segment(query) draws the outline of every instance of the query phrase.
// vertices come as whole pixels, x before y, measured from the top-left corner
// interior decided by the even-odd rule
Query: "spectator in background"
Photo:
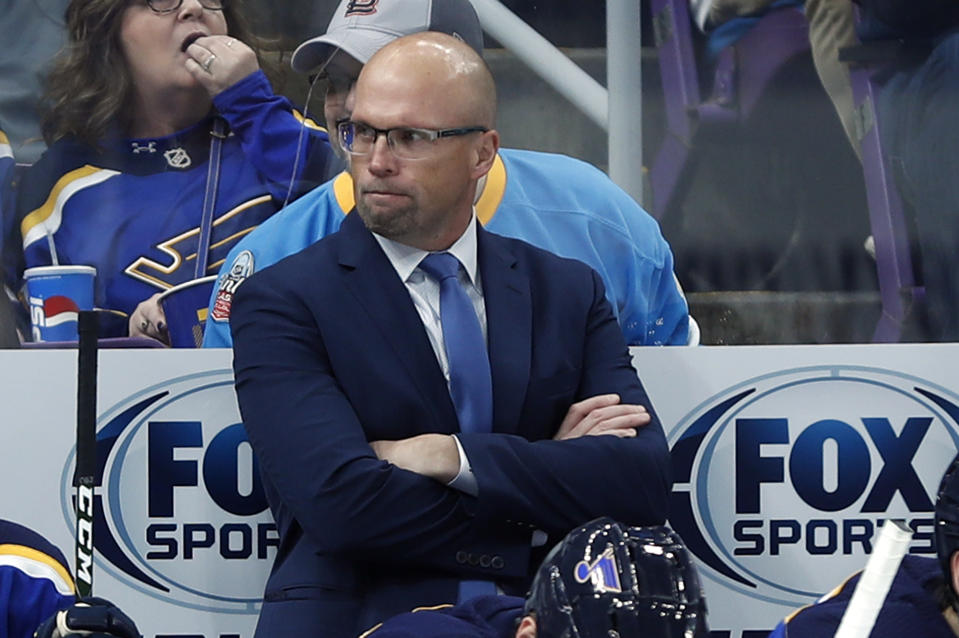
[[[906,207],[915,223],[915,243],[919,248],[924,296],[907,321],[904,340],[959,341],[959,263],[954,256],[959,240],[959,185],[952,171],[959,152],[959,135],[953,121],[959,102],[959,5],[949,0],[857,0],[861,14],[857,23],[853,0],[806,0],[805,7],[813,56],[819,76],[836,109],[853,149],[860,154],[860,136],[847,63],[839,62],[839,50],[879,42],[898,45],[881,54],[869,53],[877,72],[872,75],[879,92],[874,117],[878,125],[886,161]],[[690,0],[699,24],[708,29],[736,15],[760,13],[777,4],[770,0]]]
[[[673,271],[673,255],[655,220],[603,173],[586,163],[561,155],[501,148],[495,164],[478,189],[475,205],[479,220],[491,231],[527,241],[539,247],[587,263],[598,271],[629,345],[681,345],[698,342],[698,329],[690,318],[685,297]],[[293,68],[304,73],[320,69],[327,81],[325,115],[328,128],[350,117],[348,96],[364,64],[381,47],[399,36],[429,30],[456,34],[482,55],[483,38],[479,20],[469,0],[381,0],[375,12],[358,11],[349,0],[342,0],[325,34],[303,43],[293,55]],[[224,263],[210,303],[204,342],[205,347],[228,347],[232,344],[228,324],[233,293],[246,277],[336,231],[354,205],[351,177],[345,173],[293,204],[233,248]]]
[[[839,61],[839,50],[857,43],[853,7],[851,0],[690,0],[690,7],[693,20],[703,32],[708,32],[735,18],[747,16],[760,16],[777,7],[802,5],[809,27],[809,38],[812,55],[817,74],[836,111],[848,139],[855,153],[860,155],[860,144],[855,126],[855,112],[849,71],[846,65]]]
[[[903,43],[899,58],[882,63],[888,77],[878,93],[877,119],[886,157],[903,200],[914,215],[916,235],[921,253],[921,271],[925,294],[917,320],[918,338],[939,341],[959,341],[959,261],[956,257],[956,248],[959,244],[959,181],[955,177],[955,168],[959,153],[959,131],[955,125],[955,115],[959,109],[959,4],[948,0],[925,0],[910,2],[899,0],[861,0],[860,39],[864,42],[875,40],[895,40]]]
[[[631,638],[698,638],[708,636],[705,600],[693,561],[678,535],[667,527],[629,527],[607,518],[601,518],[576,528],[556,545],[540,566],[526,599],[508,596],[484,596],[460,605],[437,609],[424,609],[400,615],[365,633],[359,638],[554,638],[558,637],[607,638],[613,635]]]
[[[256,40],[246,28],[241,0],[72,0],[67,10],[68,44],[49,75],[44,133],[50,148],[25,175],[18,196],[18,214],[25,265],[82,264],[97,267],[95,305],[130,315],[129,334],[164,338],[163,316],[156,299],[160,292],[194,277],[202,218],[211,230],[208,272],[213,272],[235,241],[296,196],[329,178],[333,158],[325,131],[301,120],[285,99],[274,95],[258,61]]]

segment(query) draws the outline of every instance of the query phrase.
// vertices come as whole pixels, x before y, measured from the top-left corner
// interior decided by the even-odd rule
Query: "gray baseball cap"
[[[337,49],[341,49],[364,65],[375,52],[390,42],[402,36],[425,31],[438,31],[458,37],[483,55],[483,34],[477,14],[468,0],[342,0],[337,8],[325,34],[303,42],[294,52],[291,61],[293,69],[302,73],[308,73],[328,60]]]

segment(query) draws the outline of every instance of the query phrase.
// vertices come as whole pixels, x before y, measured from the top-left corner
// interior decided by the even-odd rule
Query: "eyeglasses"
[[[160,14],[167,14],[177,11],[182,6],[183,0],[146,0],[146,3],[153,12]],[[224,6],[225,0],[199,0],[200,5],[204,8],[210,10],[223,10]]]
[[[379,129],[360,122],[346,121],[338,124],[337,129],[341,145],[349,154],[360,156],[370,154],[380,134],[385,135],[390,149],[396,157],[404,159],[423,159],[431,153],[437,139],[461,136],[476,132],[487,132],[489,128],[478,126],[435,130],[405,127],[399,127],[387,129]]]

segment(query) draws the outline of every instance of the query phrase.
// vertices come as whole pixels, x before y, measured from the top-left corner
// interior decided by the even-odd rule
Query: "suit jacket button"
[[[484,568],[486,568],[490,567],[491,563],[491,559],[489,555],[488,555],[483,554],[480,558],[480,566]]]
[[[501,556],[496,555],[492,557],[491,566],[495,569],[502,569],[504,566],[504,562]]]
[[[467,561],[467,553],[463,551],[458,551],[456,554],[456,559],[457,563],[461,564],[465,564]]]

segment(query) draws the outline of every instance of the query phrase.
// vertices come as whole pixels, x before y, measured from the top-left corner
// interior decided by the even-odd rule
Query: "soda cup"
[[[30,312],[33,341],[41,342],[64,341],[74,341],[78,339],[77,324],[79,311],[93,309],[94,285],[96,271],[95,267],[80,265],[63,265],[61,266],[45,266],[29,268],[24,273]]]

